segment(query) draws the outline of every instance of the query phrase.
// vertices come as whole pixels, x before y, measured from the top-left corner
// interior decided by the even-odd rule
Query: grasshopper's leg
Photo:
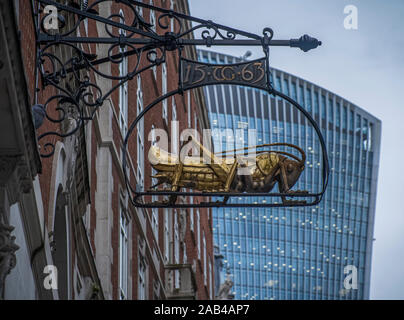
[[[283,161],[282,160],[279,164],[280,168],[280,174],[279,189],[281,193],[288,193],[290,190],[287,180],[285,165]],[[286,199],[286,196],[281,196],[283,204],[305,204],[306,202],[306,200],[290,200]]]
[[[230,190],[230,188],[234,180],[237,170],[237,161],[235,161],[232,166],[230,170],[230,173],[226,181],[224,190],[226,191],[224,192],[229,192]],[[226,204],[229,198],[229,196],[225,196],[222,202],[222,204]]]
[[[182,175],[183,167],[183,163],[179,163],[176,167],[176,171],[174,177],[171,189],[171,191],[175,191],[175,192],[179,191],[179,187],[178,185]],[[177,199],[177,195],[170,195],[169,198],[169,204],[173,204],[175,203]]]
[[[279,163],[280,171],[279,186],[279,190],[281,193],[285,193],[290,190],[288,185],[285,167],[283,161],[280,161]],[[285,196],[281,196],[283,204],[287,204],[295,202],[294,201],[288,200],[287,200]]]
[[[230,172],[227,178],[225,185],[225,192],[227,192],[229,191],[232,184],[235,176],[237,172],[237,168],[238,164],[235,160],[230,170]]]
[[[230,170],[230,172],[226,180],[225,185],[224,191],[227,192],[229,192],[232,184],[233,184],[236,174],[238,165],[237,161],[235,161],[232,166]],[[225,196],[223,199],[222,204],[226,204],[229,198],[229,196]]]
[[[254,182],[251,174],[247,174],[243,175],[239,175],[236,180],[240,183],[235,185],[237,186],[238,184],[238,189],[240,189],[239,191],[244,192],[242,191],[253,192],[260,192],[263,188],[264,184],[261,182]],[[247,165],[245,161],[244,162],[241,158],[238,160],[240,163],[240,167],[243,168],[247,168]]]
[[[265,177],[263,182],[261,182],[259,189],[260,192],[266,193],[270,192],[273,188],[276,182],[276,176],[279,175],[280,171],[278,167],[276,167]]]

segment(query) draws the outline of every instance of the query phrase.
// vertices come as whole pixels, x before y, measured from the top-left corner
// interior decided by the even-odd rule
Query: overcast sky
[[[401,131],[404,125],[404,0],[398,0],[205,0],[189,0],[192,15],[251,32],[261,34],[264,27],[271,27],[274,31],[274,39],[284,39],[297,38],[306,33],[323,41],[323,46],[304,54],[300,49],[275,47],[271,49],[271,62],[273,67],[289,72],[323,87],[341,96],[371,113],[382,121],[382,140],[376,212],[371,283],[371,299],[404,299],[404,165],[404,137]],[[344,11],[345,5],[355,5],[358,10],[358,30],[345,30],[343,23],[345,16]],[[221,48],[215,47],[215,51],[241,56],[246,52],[246,48]],[[254,48],[252,59],[262,56],[262,49]]]

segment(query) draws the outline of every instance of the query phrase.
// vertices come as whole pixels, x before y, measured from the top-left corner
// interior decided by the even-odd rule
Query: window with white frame
[[[164,254],[165,262],[168,263],[169,261],[169,245],[170,241],[169,232],[169,209],[165,208],[164,211]]]
[[[125,136],[127,132],[128,110],[128,83],[127,81],[121,85],[120,84],[119,91],[119,123],[122,135]],[[122,77],[126,76],[128,73],[128,57],[123,57],[121,62],[119,65],[119,76]],[[124,23],[124,14],[121,9],[119,13],[120,17],[121,23]],[[119,34],[126,37],[126,31],[120,28]],[[126,47],[119,48],[119,52],[123,55],[126,51]]]
[[[80,10],[85,11],[87,10],[88,6],[88,0],[83,0],[81,1],[80,2]],[[85,19],[84,22],[85,32],[87,36],[88,34],[88,19]]]
[[[151,9],[150,10],[150,24],[152,25],[151,29],[155,32],[156,32],[156,18],[155,11]],[[152,5],[153,7],[154,3],[153,0],[150,0],[150,5]]]
[[[147,284],[146,286],[147,280],[147,266],[146,262],[145,257],[142,253],[139,252],[139,256],[138,275],[138,300],[145,300],[147,299],[146,295],[146,291]]]
[[[179,263],[179,246],[180,248],[179,234],[178,215],[176,211],[174,211],[174,263],[177,264]]]
[[[142,118],[139,122],[137,126],[137,178],[138,184],[142,191],[144,186],[144,119]],[[143,109],[143,93],[142,89],[141,78],[139,74],[137,77],[137,116],[141,113]]]
[[[194,213],[193,208],[190,208],[190,229],[193,233],[194,229]],[[191,205],[193,202],[193,197],[189,197],[191,198],[190,201]]]
[[[121,204],[120,213],[120,234],[119,257],[119,280],[120,296],[120,300],[127,299],[128,295],[128,232],[129,234],[128,225],[129,225],[127,217],[122,205]]]
[[[174,32],[174,20],[176,19],[170,19],[171,27],[171,32]],[[170,3],[170,10],[173,10],[174,8],[174,0],[171,0]]]
[[[158,244],[158,237],[159,239],[158,231],[158,227],[159,223],[158,218],[158,208],[152,208],[152,229],[156,239],[156,240]],[[152,138],[151,145],[153,146],[157,144],[155,132],[155,127],[153,124],[151,130]],[[152,185],[156,185],[158,183],[158,179],[156,178],[152,178]],[[152,197],[152,202],[154,202],[158,201],[158,196],[154,195]],[[152,176],[156,176],[157,172],[152,166]]]
[[[86,231],[86,233],[88,237],[90,236],[91,218],[91,207],[88,203],[86,211],[82,218]]]
[[[174,211],[174,262],[175,264],[179,264],[179,249],[180,245],[179,234],[178,215],[176,211]],[[180,273],[178,269],[176,269],[174,273],[174,277],[175,279],[174,284],[176,289],[180,289]]]
[[[177,119],[177,108],[176,104],[175,99],[176,98],[172,97],[172,121],[176,121]]]
[[[139,15],[142,16],[143,16],[143,7],[139,6],[136,6],[136,9]],[[138,0],[139,2],[143,2],[143,0]]]
[[[176,155],[178,154],[179,142],[179,135],[178,131],[179,129],[179,125],[177,121],[177,108],[176,104],[175,99],[176,98],[172,97],[172,120],[171,118],[172,124],[172,153]]]
[[[156,15],[154,10],[150,10],[150,24],[152,25],[151,29],[155,32],[156,32]],[[157,79],[157,66],[154,66],[152,67],[154,78]],[[153,0],[150,0],[150,5],[154,5]]]
[[[156,300],[160,300],[160,284],[158,280],[154,280],[153,283],[153,299]]]
[[[183,262],[185,265],[188,261],[188,259],[186,251],[186,247],[184,245],[183,250]]]
[[[213,297],[213,291],[214,291],[213,287],[213,283],[212,266],[212,262],[210,257],[209,260],[209,283],[210,289],[209,287],[210,291],[209,289],[210,294],[210,298],[212,301]]]
[[[159,223],[158,218],[158,210],[157,208],[153,208],[152,211],[152,229],[156,239],[157,244],[158,242],[158,237],[159,239],[158,231],[158,227]]]
[[[85,19],[84,22],[85,35],[88,36],[88,19]]]
[[[198,120],[196,112],[194,115],[194,129],[196,129],[197,131],[198,127]]]
[[[203,245],[203,265],[204,281],[205,287],[207,284],[207,257],[206,240],[205,233],[203,230],[203,239],[202,237]]]
[[[188,124],[188,128],[191,128],[191,98],[190,91],[187,91],[187,108]]]
[[[200,214],[199,209],[197,209],[196,214],[197,233],[197,240],[196,238],[197,246],[198,259],[200,260],[201,258],[201,254],[200,237]]]
[[[166,93],[167,95],[167,70],[166,63],[162,63],[162,95],[163,97]],[[167,99],[164,99],[162,102],[162,117],[165,121],[168,126],[168,112]]]

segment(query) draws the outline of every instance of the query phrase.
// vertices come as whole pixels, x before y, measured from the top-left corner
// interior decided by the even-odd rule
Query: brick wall
[[[146,254],[148,269],[148,286],[147,299],[153,299],[153,283],[161,279],[164,286],[164,236],[163,232],[164,220],[164,210],[159,210],[159,229],[157,242],[153,233],[151,224],[152,214],[151,210],[146,210],[146,227],[141,226],[138,217],[142,213],[128,204],[128,210],[131,226],[131,251],[128,269],[132,274],[131,293],[128,298],[138,299],[138,236],[144,237],[147,243]],[[110,97],[111,105],[113,109],[111,113],[112,139],[110,147],[112,162],[112,179],[113,185],[110,191],[112,215],[111,241],[112,257],[110,282],[112,289],[112,299],[119,299],[119,259],[120,201],[125,198],[126,191],[121,168],[121,151],[123,140],[119,123],[119,88]],[[33,104],[35,93],[35,36],[31,0],[20,1],[19,10],[19,24],[26,76]],[[95,238],[97,230],[97,211],[95,205],[98,179],[96,167],[98,150],[102,140],[100,136],[100,121],[97,114],[95,119],[86,126],[87,136],[91,130],[91,150],[87,152],[90,188],[89,231],[88,235],[94,257],[97,251]],[[209,276],[205,287],[203,273],[209,271],[203,269],[203,252],[199,261],[197,255],[197,244],[196,233],[190,231],[190,216],[191,210],[187,209],[186,230],[184,242],[185,246],[180,247],[180,263],[196,263],[197,299],[208,299],[210,290]],[[151,167],[146,159],[150,144],[148,136],[153,124],[156,128],[165,128],[170,132],[162,118],[162,104],[160,103],[145,116],[144,123],[145,171],[144,169],[145,191],[151,186]],[[144,72],[141,77],[144,108],[162,93],[162,66],[158,66],[155,78],[151,69]],[[53,213],[49,205],[52,192],[52,174],[55,164],[52,157],[42,159],[43,171],[40,177],[40,182],[45,213],[45,222]],[[175,99],[177,110],[177,119],[180,123],[179,132],[188,127],[188,116],[185,96],[177,95],[167,100],[169,124],[172,119],[172,99]],[[213,270],[212,222],[208,218],[208,209],[200,209],[201,245],[202,251],[202,235],[205,231],[207,251],[207,257],[211,258]],[[166,61],[168,78],[167,83],[168,92],[177,88],[178,78],[176,71],[178,67],[177,52],[168,52]],[[136,76],[128,82],[128,125],[137,117],[137,81]],[[200,121],[196,96],[191,93],[191,122],[193,126],[195,113],[198,119],[198,130],[201,131],[203,125]],[[135,169],[137,164],[136,134],[132,134],[128,147],[128,151]],[[38,91],[38,103],[43,103],[56,92],[48,86],[45,91]],[[98,37],[98,30],[95,21],[88,21],[88,37]],[[57,129],[57,125],[45,121],[44,125],[38,130],[38,134]],[[98,46],[83,44],[82,48],[87,52],[100,53]],[[76,245],[72,243],[71,264],[75,264],[75,257],[81,254]],[[125,6],[123,10],[127,23],[133,19],[133,12]],[[111,13],[118,13],[123,4],[111,2]],[[169,8],[170,1],[154,0],[155,5]],[[130,56],[128,70],[134,69],[136,62],[135,56]],[[118,75],[119,70],[117,65],[111,64],[111,75]],[[157,253],[158,265],[154,266],[152,255],[154,249]],[[150,12],[143,8],[143,17],[149,22]],[[82,36],[87,35],[83,23],[79,29]],[[131,172],[130,177],[132,184],[136,182],[135,172]],[[174,9],[183,8],[185,3],[174,4]],[[74,240],[74,220],[72,226],[70,239]],[[187,261],[183,261],[184,251],[186,250]],[[140,68],[146,65],[143,59],[140,64]],[[110,108],[105,102],[101,108]],[[52,143],[63,139],[53,138]],[[40,78],[37,86],[42,89]],[[111,86],[116,85],[118,81],[112,81]],[[159,33],[166,32],[157,27]],[[48,225],[48,230],[52,231],[52,225]],[[203,199],[194,199],[195,203]],[[75,298],[73,289],[71,298]],[[161,290],[161,299],[164,297]]]

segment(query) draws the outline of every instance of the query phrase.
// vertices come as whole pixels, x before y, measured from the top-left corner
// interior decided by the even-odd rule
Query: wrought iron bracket
[[[113,92],[139,74],[165,62],[167,51],[178,51],[179,63],[178,89],[158,98],[141,112],[130,127],[124,141],[123,152],[123,165],[126,181],[134,206],[151,207],[138,199],[145,193],[135,191],[130,185],[126,170],[127,144],[131,133],[139,121],[153,106],[172,95],[205,85],[218,84],[241,84],[262,89],[273,95],[277,95],[295,105],[309,120],[318,134],[323,150],[323,188],[321,193],[306,195],[314,199],[309,205],[314,205],[320,201],[328,181],[328,161],[324,142],[317,125],[310,115],[296,102],[274,89],[270,82],[269,59],[269,47],[284,46],[299,48],[306,52],[321,45],[321,41],[306,35],[297,39],[283,40],[273,39],[274,33],[271,28],[265,28],[261,35],[255,34],[156,6],[133,0],[115,0],[119,7],[131,12],[131,22],[127,20],[120,12],[104,16],[98,12],[99,8],[111,0],[95,0],[88,4],[84,1],[81,6],[74,2],[65,4],[52,0],[33,0],[33,15],[36,31],[36,71],[37,83],[42,85],[41,90],[52,92],[45,101],[38,102],[38,94],[35,98],[36,104],[33,112],[38,128],[44,119],[56,125],[55,129],[39,134],[38,139],[41,146],[41,157],[52,157],[54,150],[54,137],[64,138],[76,133],[81,126],[93,118],[97,110]],[[255,77],[254,82],[248,77],[239,76],[244,70],[235,70],[234,79],[224,77],[218,81],[207,78],[201,83],[189,82],[183,64],[188,63],[182,57],[182,49],[187,46],[261,46],[266,57],[257,60],[255,66],[244,64]],[[125,57],[130,56],[136,61],[135,66],[124,74],[113,75],[102,72],[99,65],[109,63],[119,66]],[[80,31],[88,20],[97,22],[99,26],[104,26],[103,35],[98,37],[80,36]],[[108,48],[106,56],[99,56],[87,50],[93,44],[103,45]],[[155,24],[148,23],[142,16],[142,9],[153,10],[157,15]],[[96,83],[97,76],[114,81],[112,88],[105,91]],[[287,197],[299,197],[298,194],[288,193]],[[201,33],[197,38],[192,37],[197,30]],[[220,206],[212,203],[198,206]],[[231,194],[241,197],[247,194]],[[218,193],[214,194],[208,196],[223,196]],[[51,28],[55,23],[59,28]],[[173,195],[159,192],[160,195]],[[70,53],[65,55],[61,51]]]

